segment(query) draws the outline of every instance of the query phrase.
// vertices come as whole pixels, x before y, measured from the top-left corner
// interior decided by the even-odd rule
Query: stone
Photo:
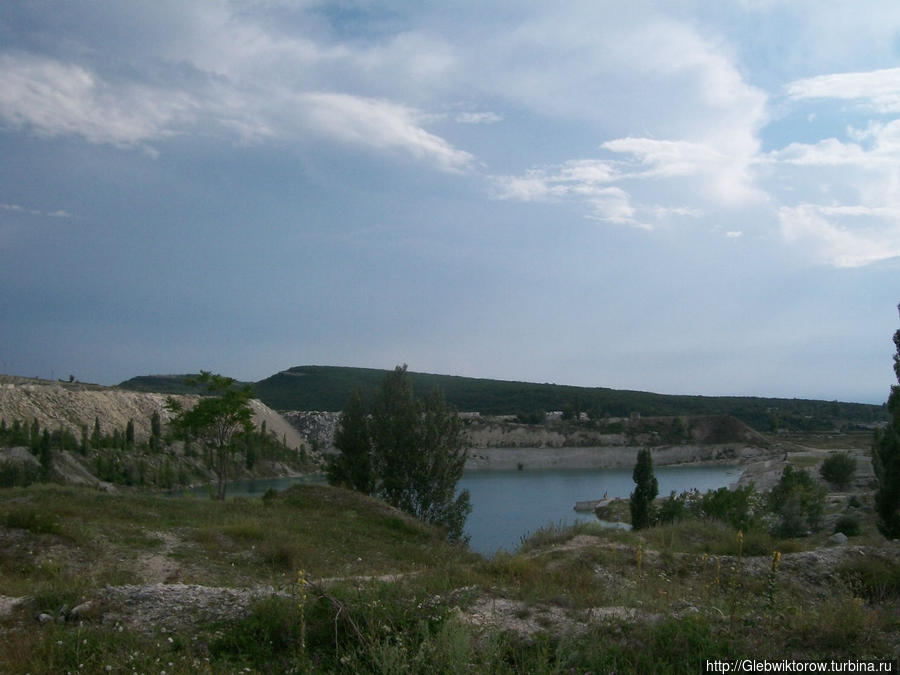
[[[91,601],[86,601],[74,607],[69,613],[68,618],[71,620],[76,621],[84,618],[91,613],[94,607],[94,603]]]
[[[848,537],[844,534],[840,532],[837,532],[830,537],[826,542],[830,545],[837,546],[841,546],[846,545],[848,541]]]

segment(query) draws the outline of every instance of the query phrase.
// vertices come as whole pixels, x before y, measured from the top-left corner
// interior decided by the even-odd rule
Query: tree
[[[129,419],[126,426],[125,439],[125,443],[127,448],[132,449],[134,445],[135,439],[135,430],[134,423],[133,419]]]
[[[375,479],[371,444],[369,430],[369,420],[361,392],[357,389],[352,394],[341,414],[334,438],[334,444],[339,453],[330,457],[326,471],[327,480],[333,485],[343,485],[367,494],[372,494],[375,489]]]
[[[36,417],[34,418],[30,428],[30,446],[33,453],[37,453],[40,449],[41,436],[39,423]]]
[[[636,464],[633,473],[633,480],[636,486],[630,497],[630,508],[632,524],[632,528],[636,530],[651,526],[654,522],[653,501],[658,494],[658,482],[653,472],[652,457],[650,449],[643,449],[638,452]]]
[[[892,539],[900,538],[900,386],[892,385],[887,405],[891,420],[885,429],[877,431],[873,447],[873,466],[878,486],[875,496],[875,505],[878,518],[877,525],[883,536]],[[892,336],[896,351],[893,358],[895,375],[900,385],[900,328]]]
[[[456,486],[462,474],[467,454],[459,417],[446,403],[442,394],[436,390],[422,402],[414,396],[406,364],[386,375],[374,397],[368,430],[371,449],[375,493],[389,503],[422,520],[445,528],[450,540],[462,540],[464,523],[471,510],[469,494],[467,489],[456,495]]]
[[[851,482],[856,470],[856,460],[848,452],[843,451],[835,453],[831,453],[823,462],[820,468],[820,474],[822,478],[840,489],[845,489]]]
[[[151,416],[150,422],[151,430],[149,444],[151,451],[158,452],[161,446],[161,418],[158,411],[154,411]]]
[[[99,418],[95,417],[94,425],[90,439],[91,448],[98,449],[101,447],[102,439]]]
[[[784,537],[792,537],[805,536],[809,530],[817,530],[824,512],[826,492],[824,486],[817,484],[807,471],[795,468],[789,464],[784,469],[778,484],[769,493],[769,508],[777,517],[778,521],[775,528],[775,534]]]
[[[200,440],[213,453],[213,469],[217,477],[217,499],[224,500],[226,495],[228,468],[232,454],[240,449],[239,436],[253,431],[252,410],[249,404],[253,394],[249,386],[237,388],[235,379],[201,370],[200,377],[189,379],[189,384],[200,384],[205,386],[209,396],[202,397],[191,409],[184,409],[180,401],[169,396],[166,406],[173,416],[170,424],[180,435]]]
[[[51,447],[51,439],[49,431],[45,428],[40,438],[39,445],[39,451],[40,473],[41,479],[46,481],[51,477],[53,470],[53,459]]]

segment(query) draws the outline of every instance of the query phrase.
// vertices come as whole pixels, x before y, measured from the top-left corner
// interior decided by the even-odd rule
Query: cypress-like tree
[[[150,422],[151,432],[149,442],[150,449],[154,452],[157,452],[161,446],[161,419],[158,411],[154,411],[151,417]]]
[[[885,537],[892,539],[900,538],[900,386],[892,385],[887,405],[892,418],[886,428],[876,432],[873,450],[873,468],[879,485],[875,495],[875,505],[878,518],[877,526]],[[900,328],[892,336],[896,351],[893,358],[895,375],[900,385]]]
[[[356,389],[352,393],[342,412],[335,432],[334,444],[339,453],[330,457],[326,471],[327,480],[333,485],[344,485],[352,489],[371,495],[375,489],[375,481],[367,411],[360,390]]]
[[[632,528],[636,530],[651,526],[654,522],[653,501],[658,496],[658,482],[653,472],[652,457],[650,449],[643,449],[638,452],[636,464],[633,471],[633,480],[636,485],[630,497],[630,508],[632,524]]]
[[[34,418],[30,428],[30,445],[32,452],[38,452],[40,448],[40,443],[41,439],[40,428],[37,418]]]
[[[129,419],[129,420],[126,426],[125,437],[125,441],[126,447],[130,449],[134,447],[135,435],[135,429],[133,419]]]
[[[98,450],[101,446],[102,440],[99,418],[95,417],[94,424],[90,440],[91,447]]]
[[[45,428],[39,442],[39,451],[40,475],[43,480],[48,480],[52,474],[53,467],[52,458],[51,439],[49,431]]]

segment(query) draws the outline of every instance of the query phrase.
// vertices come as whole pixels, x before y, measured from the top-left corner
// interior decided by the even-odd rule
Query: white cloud
[[[782,234],[789,243],[809,249],[813,256],[821,262],[838,267],[861,267],[878,261],[900,256],[900,207],[871,209],[863,206],[848,207],[838,206],[826,207],[809,204],[802,204],[794,207],[782,207],[778,213]]]
[[[494,124],[503,120],[502,116],[493,112],[488,111],[486,112],[462,112],[456,115],[455,119],[458,123],[467,124]]]
[[[559,166],[530,170],[521,176],[502,176],[494,178],[498,197],[505,199],[515,199],[525,201],[535,201],[550,198],[561,198],[569,196],[588,197],[603,193],[606,185],[618,179],[618,175],[615,169],[608,161],[586,160],[570,160]]]
[[[142,147],[153,153],[147,144],[178,134],[194,132],[228,131],[247,144],[267,139],[296,140],[311,131],[335,140],[379,150],[403,150],[412,156],[430,162],[445,170],[459,170],[471,164],[473,155],[455,148],[442,138],[425,130],[421,125],[427,116],[413,108],[384,100],[330,92],[299,92],[271,83],[253,87],[219,78],[188,93],[175,87],[159,88],[140,84],[108,82],[85,67],[38,56],[5,54],[0,57],[0,116],[9,127],[25,129],[39,136],[79,135],[89,142],[127,148]]]
[[[494,178],[496,196],[501,199],[524,201],[540,201],[574,199],[585,205],[587,217],[601,221],[652,230],[652,226],[639,218],[637,208],[632,204],[630,195],[621,188],[610,184],[619,178],[612,166],[607,162],[592,160],[571,160],[559,166],[532,170],[521,176],[499,176]]]
[[[10,127],[27,129],[40,136],[79,135],[91,142],[112,144],[121,147],[132,147],[173,134],[186,122],[195,119],[196,105],[191,96],[184,93],[133,84],[113,86],[99,78],[89,70],[77,65],[63,63],[46,57],[20,54],[5,54],[0,57],[0,115]]]
[[[649,230],[653,229],[652,225],[640,219],[637,210],[632,204],[628,193],[618,187],[609,187],[595,190],[587,201],[591,209],[589,217],[602,221]]]
[[[854,72],[822,75],[798,80],[789,83],[786,88],[787,95],[793,100],[817,99],[857,100],[881,113],[893,113],[900,112],[900,68],[892,68],[863,72]]]
[[[35,216],[53,218],[60,218],[65,219],[75,217],[70,212],[60,209],[50,212],[46,212],[38,209],[26,208],[20,205],[16,204],[0,203],[0,210]]]
[[[426,131],[418,124],[419,112],[411,108],[386,101],[365,98],[343,94],[318,92],[303,94],[297,97],[304,109],[298,112],[306,120],[310,122],[317,131],[340,141],[380,149],[403,150],[418,158],[428,159],[445,170],[460,170],[471,164],[474,158],[470,153],[456,149],[443,139]]]
[[[860,145],[844,143],[834,138],[828,138],[812,144],[792,142],[784,148],[770,153],[769,158],[776,162],[801,166],[828,166],[851,165],[864,165],[871,162],[871,158]]]

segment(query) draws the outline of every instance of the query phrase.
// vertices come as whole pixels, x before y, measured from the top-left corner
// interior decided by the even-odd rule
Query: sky
[[[412,371],[684,394],[773,396],[882,403],[889,393],[900,286],[900,3],[890,0],[577,1],[547,1],[155,0],[0,2],[0,366],[5,373],[115,384],[134,375],[211,371],[255,381],[292,366],[309,364],[389,368],[406,362]]]

